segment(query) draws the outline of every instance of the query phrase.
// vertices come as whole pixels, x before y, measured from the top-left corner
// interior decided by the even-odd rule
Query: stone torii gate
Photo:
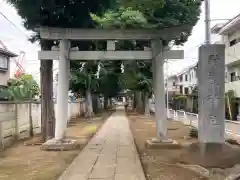
[[[55,139],[50,141],[53,143],[60,142],[62,143],[64,139],[64,133],[66,129],[68,117],[66,112],[68,104],[69,73],[69,60],[153,60],[153,71],[154,91],[156,99],[155,104],[155,110],[157,134],[157,139],[160,140],[165,139],[167,134],[167,120],[165,102],[165,94],[164,71],[163,67],[165,59],[183,59],[184,55],[183,51],[179,50],[172,50],[166,49],[165,51],[162,44],[162,40],[168,41],[177,38],[188,27],[184,27],[168,28],[160,30],[146,29],[123,30],[87,29],[77,29],[61,28],[41,27],[39,30],[41,38],[51,40],[60,40],[59,48],[51,51],[40,51],[38,56],[40,60],[48,60],[50,59],[59,60],[59,80],[57,90],[56,122]],[[70,42],[76,40],[107,40],[107,51],[80,51],[70,48]],[[142,51],[115,51],[115,40],[147,40],[151,41],[151,49]]]

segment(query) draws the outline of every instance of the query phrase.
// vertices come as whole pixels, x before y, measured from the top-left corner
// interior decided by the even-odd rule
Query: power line
[[[29,38],[27,34],[13,23],[12,21],[7,18],[7,16],[5,16],[0,10],[0,14],[11,24],[20,31],[26,36]]]
[[[25,33],[27,32],[25,32],[16,25],[5,15],[0,11],[0,15],[1,15],[11,24],[18,30],[23,34],[24,34],[24,35],[27,39],[27,43],[31,45],[33,44],[28,41],[29,40],[29,36]]]

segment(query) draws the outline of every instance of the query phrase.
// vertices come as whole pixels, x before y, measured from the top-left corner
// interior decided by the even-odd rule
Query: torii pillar
[[[55,114],[56,118],[55,129],[55,136],[54,138],[49,140],[43,144],[41,148],[44,150],[67,150],[74,149],[76,146],[76,141],[74,140],[66,140],[65,137],[65,132],[67,128],[68,114],[68,100],[69,80],[70,64],[69,60],[70,42],[70,41],[66,39],[62,39],[61,41],[60,39],[59,52],[59,71],[58,78],[57,95],[56,112]]]
[[[153,56],[152,62],[153,64],[152,69],[153,67],[153,85],[155,97],[155,110],[156,132],[156,137],[150,140],[146,140],[148,141],[146,143],[149,148],[154,147],[167,148],[170,146],[179,146],[176,141],[167,138],[167,116],[165,98],[164,67],[164,63],[165,59],[182,59],[184,54],[174,53],[176,51],[172,50],[165,50],[161,40],[152,40],[151,45]]]
[[[67,127],[68,113],[68,100],[69,80],[69,60],[68,56],[69,56],[70,45],[70,41],[63,39],[64,40],[60,40],[59,66],[59,73],[58,77],[57,96],[56,113],[56,117],[55,136],[55,141],[59,141],[63,140]]]

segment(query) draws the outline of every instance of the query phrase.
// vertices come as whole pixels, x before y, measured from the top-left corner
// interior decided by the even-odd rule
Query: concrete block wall
[[[0,149],[2,149],[7,146],[9,145],[15,140],[23,139],[24,138],[29,137],[29,126],[30,117],[32,117],[34,134],[35,133],[36,134],[41,132],[41,104],[38,102],[31,102],[33,103],[27,102],[23,103],[7,102],[0,102]],[[78,101],[74,102],[69,102],[68,109],[68,115],[69,119],[78,117],[84,114],[85,110],[85,108],[84,101]],[[56,109],[56,104],[54,107],[55,111]]]

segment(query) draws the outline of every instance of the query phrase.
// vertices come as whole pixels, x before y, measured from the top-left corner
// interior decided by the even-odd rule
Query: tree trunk
[[[141,107],[140,112],[144,114],[145,110],[145,96],[146,92],[141,92],[141,100],[142,104]]]
[[[97,99],[97,95],[92,93],[92,101],[93,113],[96,114],[98,110],[98,104]]]
[[[142,113],[140,114],[144,113],[144,108],[142,94],[143,96],[143,92],[139,91],[137,93],[137,105],[136,103],[137,107],[137,112]]]
[[[53,94],[53,71],[52,73],[53,61],[51,60],[42,60],[41,63],[40,67],[41,83],[41,114],[42,134],[42,139],[44,142],[48,139],[50,139],[54,137],[55,131],[55,115],[54,111]]]
[[[32,113],[32,102],[31,101],[33,100],[30,100],[29,107],[29,137],[32,138],[34,134],[33,130],[33,126]]]
[[[88,117],[93,117],[93,112],[92,99],[92,95],[90,90],[87,90],[86,93],[86,113],[85,117],[90,118]]]
[[[113,102],[111,97],[110,100],[110,107],[113,108]]]
[[[144,99],[145,98],[144,102],[145,106],[145,116],[149,116],[150,114],[150,110],[149,99],[149,95],[146,91],[145,95]]]
[[[137,107],[137,92],[134,91],[133,100],[133,111],[135,111]]]
[[[107,103],[107,107],[110,108],[110,98],[108,98]]]
[[[139,112],[141,100],[141,94],[138,90],[136,93],[136,111]]]
[[[104,96],[104,109],[107,110],[108,106],[108,97],[106,96]]]

